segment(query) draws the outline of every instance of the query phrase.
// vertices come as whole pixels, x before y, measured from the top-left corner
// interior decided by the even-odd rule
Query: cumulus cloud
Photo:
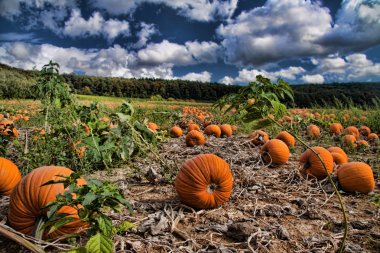
[[[90,18],[86,20],[82,17],[79,9],[72,10],[70,20],[66,21],[63,30],[63,34],[67,36],[73,37],[77,37],[92,36],[103,34],[109,41],[111,41],[120,35],[128,36],[130,33],[129,23],[126,21],[121,21],[113,19],[105,20],[99,12],[94,12]]]
[[[211,73],[207,71],[204,71],[200,73],[196,73],[192,72],[185,75],[181,77],[179,77],[179,79],[192,81],[209,82],[211,81]]]
[[[0,62],[16,67],[27,69],[31,69],[35,67],[39,69],[50,60],[56,61],[60,63],[62,73],[71,73],[78,70],[84,71],[87,75],[104,76],[124,77],[129,78],[133,77],[137,78],[150,77],[154,78],[173,79],[172,66],[163,64],[152,66],[141,66],[137,64],[135,54],[130,52],[118,45],[115,45],[106,49],[93,49],[63,48],[48,44],[35,45],[22,42],[6,43],[0,45]]]
[[[212,42],[187,42],[183,45],[182,45],[164,40],[159,43],[151,43],[145,48],[137,52],[137,56],[140,62],[147,65],[166,64],[181,65],[179,66],[192,65],[198,63],[213,63],[217,61],[219,47],[216,43]]]
[[[235,82],[233,78],[229,76],[224,76],[223,78],[218,81],[218,82],[223,84],[230,85],[234,84]]]
[[[147,43],[151,36],[159,32],[155,25],[153,24],[148,24],[144,22],[141,22],[140,25],[140,29],[137,33],[138,41],[131,47],[136,48],[140,48],[145,47]]]
[[[126,14],[132,14],[138,6],[144,3],[165,4],[165,5],[178,11],[178,14],[186,17],[190,19],[205,22],[212,21],[216,19],[223,19],[230,18],[233,14],[237,6],[237,0],[229,0],[225,1],[217,0],[212,1],[206,0],[178,0],[174,1],[158,0],[132,0],[126,1],[110,0],[106,1],[102,0],[93,0],[92,5],[97,8],[104,9],[111,14],[115,15]]]
[[[335,22],[331,16],[328,8],[322,6],[319,1],[289,0],[280,1],[274,0],[268,0],[264,6],[255,8],[249,11],[244,11],[234,19],[225,24],[220,25],[217,31],[222,40],[222,44],[225,50],[225,59],[227,63],[243,66],[258,66],[293,58],[323,56],[338,52],[357,52],[380,43],[380,2],[371,0],[346,0],[342,2],[342,6],[338,13]]]
[[[314,75],[305,75],[301,78],[303,82],[308,83],[319,84],[324,83],[324,77],[320,74],[316,74]]]

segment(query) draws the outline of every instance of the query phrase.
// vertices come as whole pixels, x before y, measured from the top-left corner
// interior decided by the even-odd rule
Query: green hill
[[[215,101],[222,96],[226,94],[236,92],[241,86],[231,86],[215,83],[206,83],[182,80],[144,79],[130,79],[115,77],[106,77],[84,76],[69,74],[62,74],[66,81],[76,93],[88,95],[97,95],[123,97],[144,98],[148,98],[154,95],[159,95],[164,98],[185,99],[191,99],[203,101]],[[295,97],[295,104],[287,103],[290,105],[298,107],[308,107],[318,105],[322,106],[327,105],[333,105],[344,106],[345,104],[366,105],[372,105],[375,99],[380,99],[380,83],[335,83],[331,84],[322,84],[292,85]],[[29,71],[11,67],[0,63],[0,98],[4,99],[19,98],[34,98],[29,88],[36,82],[38,75],[38,71]]]

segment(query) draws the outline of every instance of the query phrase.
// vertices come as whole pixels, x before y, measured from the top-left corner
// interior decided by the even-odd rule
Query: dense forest
[[[159,95],[164,98],[201,100],[213,102],[225,94],[236,92],[241,86],[231,86],[215,83],[206,83],[182,80],[144,79],[130,79],[115,77],[105,77],[85,76],[70,74],[64,74],[63,76],[70,87],[78,94],[97,95],[124,97],[148,98],[154,95]],[[371,105],[380,99],[380,83],[333,83],[331,84],[322,84],[292,85],[295,98],[295,104],[288,103],[288,105],[299,107],[308,107],[318,105],[333,105],[344,106],[345,104],[366,105]],[[38,71],[29,71],[11,67],[4,64],[0,64],[0,98],[4,99],[19,98],[33,98],[33,93],[31,88],[38,78]]]

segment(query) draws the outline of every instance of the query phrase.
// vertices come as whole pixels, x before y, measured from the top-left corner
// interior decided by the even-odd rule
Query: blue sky
[[[318,83],[370,81],[380,81],[380,0],[348,0],[338,1],[318,0],[212,0],[130,0],[126,1],[112,0],[0,0],[0,62],[24,69],[40,68],[51,59],[61,64],[61,72],[72,73],[83,73],[90,75],[135,78],[149,77],[169,79],[181,79],[217,82],[228,84],[242,84],[255,80],[256,75],[261,74],[274,80],[281,78],[291,83]]]

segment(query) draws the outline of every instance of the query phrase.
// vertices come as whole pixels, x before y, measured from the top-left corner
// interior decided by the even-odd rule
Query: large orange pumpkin
[[[356,143],[356,137],[354,135],[348,134],[343,137],[343,143],[344,145],[349,147],[351,148],[355,148],[357,146]]]
[[[185,141],[187,146],[192,147],[196,145],[204,145],[206,141],[206,140],[203,134],[200,132],[196,130],[191,130],[193,131],[188,132],[186,136],[186,140]]]
[[[177,126],[173,126],[170,130],[170,136],[174,138],[177,138],[182,136],[183,132],[181,128]]]
[[[280,165],[284,164],[288,161],[290,154],[289,148],[288,147],[282,140],[276,139],[272,139],[264,144],[261,149],[261,155],[263,159],[266,163],[270,163],[276,165]]]
[[[175,187],[178,194],[183,203],[192,207],[200,209],[205,209],[216,208],[218,207],[228,200],[231,194],[233,185],[233,178],[228,164],[221,158],[213,154],[201,154],[185,162],[177,175],[175,183]]]
[[[373,172],[371,168],[368,164],[361,162],[350,162],[341,165],[338,167],[337,172],[339,183],[344,191],[349,192],[353,192],[368,193],[372,191],[375,187],[375,182]]]
[[[43,208],[50,202],[54,201],[59,193],[63,193],[65,191],[63,184],[53,184],[44,186],[40,186],[50,180],[58,180],[62,178],[55,175],[62,175],[69,176],[73,171],[67,168],[58,166],[44,166],[34,170],[22,178],[18,185],[14,189],[10,197],[8,220],[10,224],[15,230],[28,235],[32,235],[39,218],[46,216],[47,210]],[[77,233],[84,229],[85,225],[78,219],[71,222],[63,226],[49,235],[45,234],[42,238],[53,238],[64,235],[64,234]],[[66,206],[60,209],[57,213],[65,213],[70,214],[71,217],[78,218],[77,212],[74,208]],[[85,180],[80,179],[76,182],[80,185],[85,184]]]
[[[307,135],[312,138],[314,139],[315,138],[319,138],[320,134],[320,130],[319,127],[313,124],[310,124],[307,128]]]
[[[20,180],[21,178],[21,174],[17,166],[11,161],[5,158],[0,157],[0,195],[3,196],[9,196],[14,188]]]
[[[364,125],[360,127],[359,130],[360,134],[364,136],[368,136],[371,132],[370,128],[366,126],[365,127]]]
[[[332,123],[329,128],[330,129],[330,133],[334,135],[338,135],[342,133],[344,128],[343,127],[340,123]]]
[[[322,179],[326,177],[327,175],[322,163],[319,159],[317,155],[313,153],[310,149],[308,149],[301,155],[300,159],[300,163],[302,167],[302,168],[301,172],[306,175],[314,176],[318,179]],[[330,174],[332,173],[334,166],[333,162],[333,158],[330,152],[324,148],[322,147],[312,147],[313,151],[317,152],[324,162],[328,172]]]
[[[348,135],[352,135],[356,137],[354,138],[358,138],[359,136],[359,130],[354,126],[350,126],[344,129],[344,134]]]
[[[294,136],[289,133],[290,132],[285,131],[281,131],[280,134],[279,132],[275,138],[281,140],[286,143],[287,146],[290,147],[294,147],[295,143],[295,139]]]
[[[227,124],[224,124],[220,126],[221,132],[221,136],[225,136],[228,137],[232,136],[233,132],[231,125]]]
[[[204,133],[208,135],[213,135],[218,138],[221,136],[221,130],[219,126],[217,125],[209,125],[205,128]]]
[[[254,145],[262,145],[266,143],[269,139],[269,137],[267,133],[261,130],[256,130],[255,132],[251,133],[248,137]]]

